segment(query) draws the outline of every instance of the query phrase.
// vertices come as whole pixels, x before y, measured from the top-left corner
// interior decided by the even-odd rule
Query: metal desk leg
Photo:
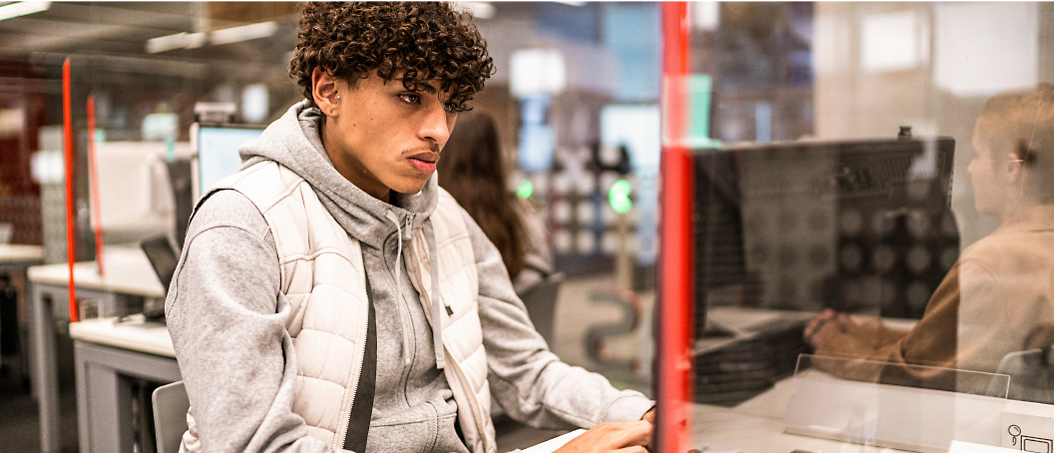
[[[131,452],[134,448],[135,438],[132,403],[134,397],[132,378],[140,378],[159,383],[167,383],[180,380],[181,376],[175,359],[100,345],[82,341],[74,341],[77,387],[78,421],[80,429],[80,453]]]
[[[56,356],[55,331],[52,319],[51,293],[40,285],[32,284],[32,300],[30,305],[32,333],[32,389],[38,400],[40,421],[41,451],[45,453],[57,452],[61,450],[59,396]]]

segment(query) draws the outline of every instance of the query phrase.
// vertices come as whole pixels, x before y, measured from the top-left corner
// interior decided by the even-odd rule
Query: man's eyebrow
[[[415,84],[417,91],[422,91],[428,94],[435,94],[439,91],[431,84],[426,82],[419,82]]]

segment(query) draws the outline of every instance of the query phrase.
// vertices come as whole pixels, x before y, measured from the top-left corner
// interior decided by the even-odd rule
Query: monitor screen
[[[179,254],[170,243],[167,235],[159,235],[140,240],[140,247],[143,251],[167,293],[173,276],[179,261]]]
[[[789,142],[760,145],[729,146],[718,150],[699,150],[695,155],[694,225],[696,254],[697,299],[701,302],[782,309],[815,311],[824,308],[902,318],[919,318],[930,295],[958,257],[958,231],[949,206],[954,140],[944,138],[925,140],[880,140]],[[734,291],[720,291],[731,284]]]
[[[695,394],[696,402],[735,405],[771,387],[773,381],[792,373],[799,353],[808,352],[801,333],[813,313],[823,309],[896,318],[920,318],[930,297],[959,256],[958,230],[949,205],[954,141],[949,138],[899,140],[809,141],[738,145],[693,151],[692,231],[695,252],[692,269],[695,296],[693,305]],[[731,328],[743,308],[761,310],[772,318],[734,333]]]
[[[256,138],[262,133],[264,126],[231,124],[195,124],[196,132],[192,129],[197,153],[196,187],[195,199],[199,198],[204,194],[217,182],[224,177],[236,173],[241,164],[241,159],[237,150],[243,143]]]

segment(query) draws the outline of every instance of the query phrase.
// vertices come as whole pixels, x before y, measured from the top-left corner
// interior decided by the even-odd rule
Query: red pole
[[[64,137],[66,168],[65,173],[66,193],[67,249],[69,273],[69,316],[72,323],[78,320],[76,295],[74,279],[75,245],[75,233],[73,187],[73,136],[71,106],[70,67],[70,61],[67,57],[63,65],[63,98],[64,120]]]
[[[657,451],[663,453],[682,453],[689,450],[691,434],[691,341],[693,292],[692,287],[692,259],[693,253],[691,215],[692,194],[691,159],[685,146],[686,128],[686,79],[689,72],[687,3],[669,2],[661,4],[663,47],[663,116],[665,135],[661,158],[661,188],[660,253],[658,278],[657,331],[656,395],[658,404],[657,423],[655,435]]]
[[[102,224],[101,219],[101,208],[99,194],[96,164],[97,159],[95,137],[95,107],[94,96],[89,96],[87,100],[87,109],[88,131],[90,183],[91,188],[93,228],[95,237],[96,251],[96,259],[99,275],[104,277]]]

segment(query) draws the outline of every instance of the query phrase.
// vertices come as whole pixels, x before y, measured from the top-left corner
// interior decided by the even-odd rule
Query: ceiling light
[[[519,98],[540,95],[556,95],[563,91],[567,85],[567,73],[566,64],[563,54],[557,49],[542,48],[538,49],[523,49],[513,52],[510,60],[510,90]]]
[[[264,38],[274,35],[278,28],[277,22],[273,21],[266,22],[218,30],[211,32],[209,42],[214,45],[228,44],[255,39]]]
[[[39,1],[33,0],[31,1],[24,1],[1,6],[0,7],[0,20],[9,19],[48,10],[50,7],[51,1]]]
[[[186,48],[195,48],[202,47],[207,39],[205,33],[190,33],[182,32],[176,34],[164,36],[147,40],[146,45],[146,52],[151,54],[163,52],[171,50]]]
[[[185,47],[184,43],[186,39],[187,33],[179,33],[150,39],[146,43],[146,52],[153,54]]]
[[[490,2],[476,1],[467,1],[462,3],[472,14],[475,18],[486,19],[492,19],[495,15],[496,9]]]
[[[273,36],[279,27],[275,21],[266,22],[217,30],[210,33],[189,33],[183,32],[150,39],[146,43],[146,52],[153,54],[178,49],[191,49],[201,47],[207,43],[214,45],[220,45]]]

